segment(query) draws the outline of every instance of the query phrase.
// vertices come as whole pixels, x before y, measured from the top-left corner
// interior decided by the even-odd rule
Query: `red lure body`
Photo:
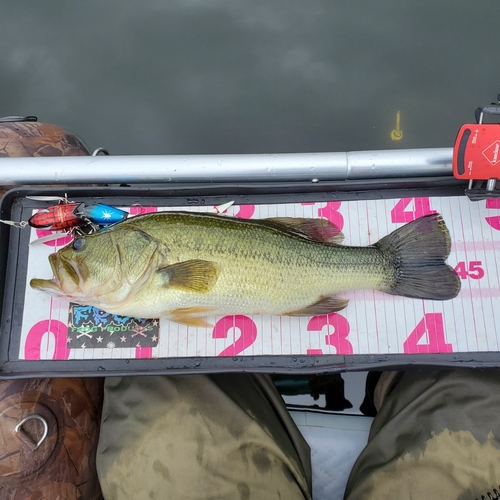
[[[62,230],[67,231],[79,226],[82,226],[86,221],[74,213],[76,210],[81,204],[81,203],[72,202],[62,203],[63,204],[54,205],[40,211],[32,216],[28,221],[29,225],[35,228],[55,231]]]

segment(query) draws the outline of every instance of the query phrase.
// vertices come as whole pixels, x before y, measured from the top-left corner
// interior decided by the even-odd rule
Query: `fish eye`
[[[86,241],[84,237],[77,237],[79,238],[75,238],[72,245],[73,250],[78,251],[82,250],[84,248]]]

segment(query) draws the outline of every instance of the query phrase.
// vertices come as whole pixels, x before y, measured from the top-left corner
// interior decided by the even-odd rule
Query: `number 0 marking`
[[[70,351],[67,347],[67,325],[66,325],[60,321],[52,319],[40,321],[34,325],[32,327],[29,331],[25,342],[24,353],[25,360],[41,360],[41,343],[42,339],[45,334],[53,335],[55,340],[55,347],[52,359],[55,360],[59,360],[68,359]]]

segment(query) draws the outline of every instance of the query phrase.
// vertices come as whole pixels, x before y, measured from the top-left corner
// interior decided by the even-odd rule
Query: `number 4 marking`
[[[430,198],[426,197],[421,198],[403,198],[399,200],[391,211],[391,221],[394,223],[406,223],[411,222],[421,217],[436,213],[436,211],[431,208],[430,202]],[[407,209],[412,201],[414,209],[410,210]]]
[[[452,344],[446,343],[442,313],[426,313],[423,318],[407,338],[403,345],[404,353],[409,354],[442,353],[449,353],[453,352]],[[419,342],[426,337],[427,343]]]

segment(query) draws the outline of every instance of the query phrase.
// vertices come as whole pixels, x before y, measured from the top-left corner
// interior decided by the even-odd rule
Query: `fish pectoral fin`
[[[189,307],[187,308],[179,308],[164,314],[169,320],[182,324],[189,326],[202,327],[206,327],[208,328],[214,326],[207,322],[206,322],[204,318],[194,315],[197,314],[209,313],[213,309],[206,307]]]
[[[218,264],[210,261],[196,259],[173,264],[156,270],[164,279],[164,286],[192,292],[205,293],[211,290],[215,284],[220,273],[220,269]]]
[[[337,245],[343,242],[344,236],[340,229],[340,228],[327,219],[323,218],[304,218],[282,217],[278,217],[276,218],[268,218],[267,220],[285,227],[292,230],[294,232],[306,237],[311,240],[331,245],[333,244]]]
[[[335,296],[328,296],[322,298],[318,301],[300,310],[290,312],[285,314],[288,316],[312,316],[325,315],[330,313],[337,312],[345,308],[348,304],[348,300]]]

